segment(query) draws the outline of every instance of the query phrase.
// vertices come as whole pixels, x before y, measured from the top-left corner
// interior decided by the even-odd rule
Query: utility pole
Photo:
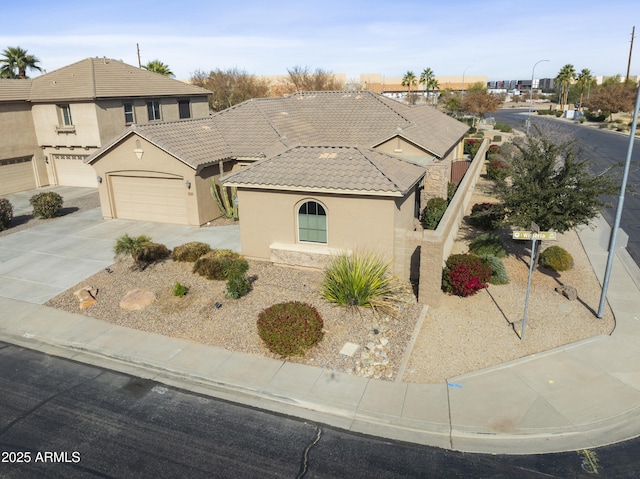
[[[630,51],[629,55],[627,72],[626,77],[626,82],[630,81],[629,80],[632,55],[632,51],[634,38],[635,26],[633,26],[631,36],[631,40]]]
[[[136,43],[137,53],[139,68],[142,68],[141,62],[140,51],[139,45],[140,44]]]

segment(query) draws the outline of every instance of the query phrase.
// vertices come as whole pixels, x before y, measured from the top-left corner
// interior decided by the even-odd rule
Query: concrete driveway
[[[43,224],[0,237],[0,296],[32,303],[42,304],[113,263],[113,248],[116,238],[126,233],[133,237],[142,234],[150,236],[153,241],[165,244],[169,248],[191,241],[200,241],[210,244],[213,249],[226,248],[240,252],[239,226],[211,227],[200,228],[169,224],[123,220],[103,220],[99,207],[50,220]],[[18,210],[24,215],[24,200],[43,190],[32,190],[7,196],[14,206],[14,216]],[[66,187],[63,198],[76,197],[89,193],[92,189]]]

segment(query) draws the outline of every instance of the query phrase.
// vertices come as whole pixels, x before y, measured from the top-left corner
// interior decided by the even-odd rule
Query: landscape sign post
[[[524,338],[525,328],[526,324],[527,314],[530,292],[531,282],[534,264],[536,245],[537,240],[556,240],[556,232],[547,231],[541,232],[538,225],[532,221],[531,226],[531,231],[514,231],[512,234],[513,239],[520,240],[532,240],[529,274],[526,295],[524,311],[521,329],[519,335],[521,342]]]

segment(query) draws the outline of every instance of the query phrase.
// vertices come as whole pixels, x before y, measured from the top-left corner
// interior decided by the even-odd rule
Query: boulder
[[[156,294],[150,290],[138,288],[127,292],[118,305],[123,309],[128,310],[142,310],[152,303],[156,300]]]
[[[578,296],[577,291],[575,287],[567,285],[556,286],[555,291],[561,294],[567,298],[568,299],[572,301],[576,300]]]
[[[74,292],[74,295],[79,299],[80,303],[80,309],[82,310],[87,308],[97,303],[96,297],[98,292],[97,289],[91,286],[86,286]]]

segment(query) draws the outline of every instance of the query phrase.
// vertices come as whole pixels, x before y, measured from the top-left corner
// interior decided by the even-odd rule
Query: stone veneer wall
[[[450,169],[451,165],[451,161],[439,161],[432,164],[427,167],[424,182],[424,188],[421,195],[421,210],[429,199],[437,197],[447,199],[447,190],[451,175]]]
[[[442,270],[451,251],[463,218],[469,209],[473,192],[483,166],[489,141],[485,139],[474,158],[470,167],[458,188],[454,197],[448,207],[436,230],[412,231],[405,232],[404,245],[396,251],[396,258],[400,257],[399,253],[401,248],[404,257],[404,270],[409,272],[412,279],[419,279],[418,303],[436,306],[440,303]],[[397,238],[401,231],[396,231]],[[446,191],[442,197],[446,197]]]

